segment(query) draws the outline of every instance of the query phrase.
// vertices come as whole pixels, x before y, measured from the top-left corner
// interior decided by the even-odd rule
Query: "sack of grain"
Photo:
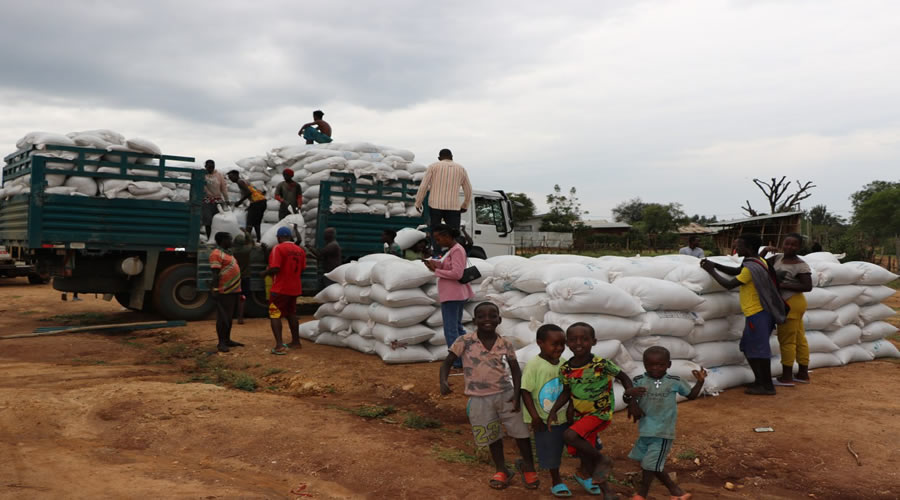
[[[623,290],[611,284],[594,279],[584,278],[569,278],[553,283],[547,287],[547,293],[550,298],[550,309],[555,312],[562,313],[593,313],[629,317],[640,314],[645,311],[641,306],[640,301]]]

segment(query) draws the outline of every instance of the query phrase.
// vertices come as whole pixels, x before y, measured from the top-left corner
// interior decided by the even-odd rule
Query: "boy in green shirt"
[[[524,422],[533,428],[539,466],[550,471],[552,482],[551,493],[558,497],[568,497],[573,495],[560,477],[559,470],[563,449],[565,445],[563,434],[569,425],[564,417],[567,406],[557,411],[557,420],[561,424],[550,427],[545,423],[549,412],[564,388],[559,380],[560,359],[565,347],[565,334],[559,326],[552,324],[544,324],[536,331],[536,341],[541,350],[540,354],[527,363],[523,372],[520,392],[526,411],[523,416]]]

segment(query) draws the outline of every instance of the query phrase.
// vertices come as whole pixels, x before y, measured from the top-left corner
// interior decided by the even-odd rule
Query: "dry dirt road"
[[[256,319],[235,327],[234,338],[248,344],[227,354],[205,354],[215,346],[213,321],[196,322],[187,327],[122,334],[85,334],[0,341],[0,498],[549,498],[546,484],[538,492],[525,490],[518,479],[506,492],[494,492],[485,485],[492,471],[484,453],[476,452],[469,433],[458,379],[451,382],[458,391],[445,399],[437,391],[438,364],[392,366],[352,350],[308,344],[284,357],[268,355],[271,339],[266,320]],[[750,398],[737,389],[682,405],[671,467],[683,487],[699,498],[777,499],[900,498],[900,362],[877,361],[814,371],[812,385],[780,390],[774,398]],[[147,318],[87,295],[82,302],[65,302],[48,286],[27,286],[22,279],[0,281],[0,335],[29,332],[42,325],[137,321]],[[615,463],[615,487],[626,499],[633,493],[629,483],[639,467],[626,458],[637,429],[619,413],[603,439]],[[650,498],[668,498],[667,492],[656,484]],[[846,449],[848,440],[861,458],[861,467]],[[576,463],[566,458],[562,472],[570,476]],[[753,427],[773,426],[775,433],[756,434]],[[576,498],[589,498],[570,479]],[[726,480],[737,485],[733,492],[723,488]],[[507,443],[508,458],[514,460],[511,443]]]

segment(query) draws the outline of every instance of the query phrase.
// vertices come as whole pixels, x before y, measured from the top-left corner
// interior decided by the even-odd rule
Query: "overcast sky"
[[[635,196],[649,202],[681,202],[686,212],[739,218],[745,198],[759,210],[767,207],[751,178],[787,175],[789,179],[813,180],[817,186],[803,207],[823,203],[840,215],[849,216],[848,195],[873,179],[898,180],[900,149],[900,29],[900,3],[892,1],[589,1],[549,2],[295,1],[3,1],[0,16],[0,143],[11,153],[18,138],[33,130],[63,132],[106,127],[158,142],[165,153],[216,159],[220,165],[301,140],[295,134],[314,109],[323,109],[338,141],[365,141],[411,149],[422,163],[431,163],[440,148],[450,147],[478,188],[526,192],[541,204],[554,185],[576,186],[589,218],[609,218],[612,206]]]

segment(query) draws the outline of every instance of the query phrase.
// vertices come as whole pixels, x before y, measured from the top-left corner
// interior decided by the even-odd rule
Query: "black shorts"
[[[247,227],[253,228],[261,224],[267,207],[267,203],[265,199],[255,202],[250,204],[247,210]]]
[[[203,202],[202,207],[202,220],[204,226],[211,226],[214,215],[218,213],[218,202]],[[213,235],[206,235],[211,237]]]

